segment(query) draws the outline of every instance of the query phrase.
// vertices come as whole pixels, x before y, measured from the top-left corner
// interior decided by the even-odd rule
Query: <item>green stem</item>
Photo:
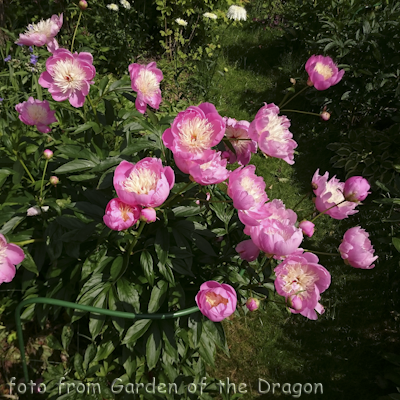
[[[27,240],[19,242],[10,242],[16,245],[21,247],[22,246],[33,243],[39,242],[43,242],[45,240],[41,239],[31,239]]]
[[[89,94],[87,96],[88,99],[94,114],[97,122],[98,124],[99,126],[100,124],[98,117],[96,108],[93,104],[93,103]]]
[[[42,195],[43,189],[44,179],[48,164],[49,160],[50,159],[46,159],[45,167],[44,168],[42,178],[40,192],[40,201],[42,204]]]
[[[305,194],[300,200],[293,208],[292,210],[295,211],[297,207],[301,204],[306,197],[308,197],[308,195],[312,192],[309,192]]]
[[[333,253],[321,252],[313,250],[303,249],[305,252],[309,252],[322,255],[335,256],[339,256],[341,255],[337,253]]]
[[[21,158],[17,155],[17,157],[19,161],[27,173],[33,184],[35,184],[35,181],[30,172]]]
[[[191,181],[190,181],[177,193],[168,199],[167,200],[163,205],[163,208],[175,198],[184,192],[191,184],[196,183]]]
[[[283,109],[279,111],[284,112],[293,112],[298,113],[311,115],[320,117],[322,115],[320,114],[309,112],[298,110],[287,109]]]
[[[346,201],[345,199],[340,202],[328,208],[319,214],[310,221],[310,222],[314,222],[317,218],[324,214],[331,209],[338,206]]]
[[[269,265],[270,264],[273,257],[273,256],[272,254],[264,264],[262,267],[262,272],[264,276],[264,274],[266,269]]]
[[[296,97],[304,91],[310,87],[308,85],[306,86],[297,93],[293,95],[290,99],[283,104],[279,108],[283,107],[293,100]]]
[[[77,24],[75,28],[75,30],[73,36],[71,47],[71,54],[73,51],[74,43],[77,31],[80,21],[82,15],[82,11],[80,11]]]

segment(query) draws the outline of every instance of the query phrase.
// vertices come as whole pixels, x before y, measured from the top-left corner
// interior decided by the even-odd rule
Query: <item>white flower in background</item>
[[[174,21],[179,25],[183,26],[187,26],[188,23],[186,23],[188,22],[180,18],[178,18]]]
[[[214,19],[214,20],[218,18],[216,14],[207,12],[203,14],[203,16],[210,19]]]
[[[246,9],[240,6],[233,5],[231,6],[230,6],[227,13],[227,17],[230,19],[237,21],[244,20],[245,22],[247,18],[247,14]]]
[[[118,5],[117,5],[113,3],[109,4],[107,6],[108,10],[109,9],[113,11],[114,11],[118,12],[119,10],[119,9]]]
[[[130,10],[129,9],[131,8],[131,4],[126,0],[120,0],[121,5],[126,9]]]

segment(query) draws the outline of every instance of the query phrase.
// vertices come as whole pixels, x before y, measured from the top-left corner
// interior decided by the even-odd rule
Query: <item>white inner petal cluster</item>
[[[246,176],[241,179],[240,184],[243,189],[250,195],[254,198],[255,202],[258,202],[261,198],[264,193],[264,192],[261,188],[251,177]]]
[[[46,19],[48,20],[42,20],[40,21],[36,24],[29,24],[25,33],[27,35],[31,35],[37,33],[44,34],[48,37],[52,36],[51,35],[51,30],[52,24],[51,19]]]
[[[148,70],[142,69],[139,73],[139,74],[135,82],[138,89],[144,96],[148,96],[150,97],[157,93],[159,89],[159,83],[157,79],[156,74]]]
[[[210,149],[212,140],[212,126],[207,120],[198,117],[194,117],[183,122],[182,126],[180,129],[180,138],[183,146],[184,146],[191,152],[201,152]]]
[[[65,93],[71,90],[73,91],[82,89],[83,83],[86,77],[85,73],[75,61],[70,59],[66,60],[59,60],[53,68],[53,72],[52,75],[54,82],[59,88],[62,93]]]
[[[232,145],[235,149],[237,153],[241,153],[245,151],[249,142],[249,138],[246,131],[242,129],[235,129],[227,127],[225,134],[227,138],[232,139],[231,142]]]
[[[129,176],[123,183],[124,188],[129,192],[140,194],[148,194],[151,190],[155,190],[157,186],[158,178],[156,173],[148,169],[142,169],[133,169]]]
[[[27,112],[30,118],[33,122],[37,124],[38,123],[45,121],[45,120],[47,116],[47,112],[45,108],[41,105],[37,104],[32,104],[27,107]]]
[[[132,213],[132,209],[129,205],[122,203],[120,203],[119,208],[121,215],[121,216],[125,222],[129,219],[129,213]]]
[[[333,73],[333,70],[327,65],[320,62],[317,62],[314,68],[315,70],[316,71],[324,77],[324,80],[326,80],[332,77]]]
[[[285,283],[283,289],[286,293],[291,294],[295,294],[303,299],[309,297],[314,291],[315,282],[317,281],[317,276],[310,271],[308,269],[306,265],[298,264],[290,264],[289,270],[288,270],[286,275],[282,277]]]
[[[327,181],[325,189],[325,193],[323,194],[330,192],[331,194],[330,199],[329,197],[328,202],[333,202],[337,204],[341,202],[345,199],[342,192],[336,184],[330,181]],[[339,207],[345,204],[346,203],[338,204],[338,208]]]
[[[267,131],[269,132],[269,136],[265,139],[268,141],[271,140],[282,143],[286,142],[286,139],[285,139],[283,134],[285,130],[282,126],[281,123],[281,119],[282,118],[277,115],[273,114],[269,116],[268,117],[269,121],[266,127],[264,128],[262,132]]]
[[[243,20],[245,21],[247,18],[247,13],[245,9],[245,8],[239,6],[233,5],[231,6],[230,6],[227,13],[227,17],[230,19],[238,21]]]
[[[0,262],[2,262],[5,257],[5,255],[7,248],[7,242],[5,242],[1,237],[0,240]]]

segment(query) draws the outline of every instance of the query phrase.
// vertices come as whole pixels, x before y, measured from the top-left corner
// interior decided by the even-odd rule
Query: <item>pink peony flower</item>
[[[241,259],[245,260],[250,262],[256,260],[260,252],[260,250],[254,243],[251,239],[249,239],[238,243],[238,244],[235,249],[239,254]]]
[[[230,171],[226,170],[227,159],[223,160],[221,157],[221,152],[217,152],[211,149],[205,156],[203,160],[188,160],[182,159],[177,155],[174,157],[176,164],[182,171],[188,169],[188,172],[194,181],[202,185],[208,185],[220,183],[224,181],[228,178]]]
[[[104,217],[103,218],[104,223],[112,230],[121,231],[129,228],[135,224],[138,220],[141,212],[139,207],[135,206],[131,206],[123,202],[118,198],[113,198],[107,205]]]
[[[197,304],[202,314],[204,315],[212,321],[217,322],[221,321],[234,313],[237,305],[237,296],[235,291],[229,284],[221,284],[215,281],[207,281],[200,286],[200,290],[195,298]]]
[[[116,168],[113,181],[115,189],[119,198],[124,202],[132,206],[139,205],[146,207],[156,207],[161,205],[167,198],[175,182],[175,176],[171,167],[163,167],[161,160],[157,158],[146,157],[135,164],[130,163],[124,160]]]
[[[314,320],[318,319],[315,311],[321,314],[325,311],[319,302],[321,293],[325,291],[330,285],[331,277],[328,271],[322,266],[318,264],[319,261],[317,255],[310,253],[305,253],[301,255],[290,255],[274,270],[276,275],[275,287],[278,294],[285,297],[291,305],[291,313],[299,313],[308,318]]]
[[[299,224],[299,228],[302,229],[303,233],[304,234],[309,237],[312,237],[314,233],[314,231],[315,225],[310,221],[304,220]]]
[[[379,257],[374,255],[374,249],[369,238],[368,240],[369,234],[365,230],[359,227],[353,227],[345,232],[342,242],[339,247],[341,255],[345,262],[355,268],[367,269],[371,269],[375,267],[375,264],[371,264]]]
[[[327,171],[323,176],[319,176],[319,168],[315,173],[312,180],[312,185],[315,196],[316,194],[315,204],[318,211],[323,212],[331,207],[334,207],[324,213],[335,219],[340,220],[358,212],[355,208],[357,203],[346,201],[343,192],[345,184],[336,179],[334,175],[328,182],[329,174]]]
[[[345,199],[351,202],[359,202],[364,200],[371,192],[367,192],[370,188],[368,181],[364,178],[360,176],[354,176],[348,179],[347,179],[344,185],[343,196],[344,194]]]
[[[225,144],[226,152],[223,153],[223,157],[228,159],[229,164],[237,162],[241,165],[247,165],[249,162],[251,157],[251,153],[257,153],[257,142],[250,139],[247,132],[250,125],[248,121],[237,121],[232,118],[223,117],[226,124],[226,128],[225,135],[229,140],[235,150],[236,154],[233,153]]]
[[[95,67],[93,65],[93,58],[91,54],[86,52],[76,53],[73,54],[67,50],[62,48],[54,51],[52,56],[47,59],[46,64],[46,70],[40,75],[39,84],[43,87],[47,88],[55,101],[63,101],[68,99],[71,105],[75,107],[80,107],[84,104],[86,94],[87,96],[96,73]]]
[[[44,158],[47,158],[45,159],[50,160],[53,156],[53,151],[49,150],[51,149],[47,149],[43,151]]]
[[[253,298],[249,298],[246,302],[246,306],[248,309],[248,310],[252,312],[255,311],[259,308],[260,301],[257,299]]]
[[[297,220],[297,215],[294,211],[290,209],[286,209],[285,204],[279,199],[274,199],[271,201],[266,203],[264,207],[271,214],[267,218],[271,220],[277,220],[284,224],[294,225]]]
[[[145,208],[141,210],[140,215],[140,220],[149,223],[155,222],[156,220],[156,212],[154,208],[148,207],[150,208]]]
[[[312,55],[308,60],[305,66],[305,68],[309,76],[310,84],[312,87],[312,83],[317,90],[323,90],[327,89],[331,86],[336,85],[342,78],[344,74],[344,70],[339,71],[336,65],[330,57],[326,57],[319,55]]]
[[[58,42],[55,38],[62,26],[63,22],[63,13],[59,17],[55,15],[45,21],[43,20],[36,24],[28,24],[27,30],[24,34],[20,34],[19,39],[15,43],[19,45],[25,45],[30,46],[34,45],[40,47],[47,43],[47,49],[49,52],[53,52],[59,48]]]
[[[324,110],[321,114],[321,119],[325,121],[328,121],[330,119],[331,115],[329,112],[325,111]]]
[[[301,229],[291,225],[285,224],[277,220],[272,220],[266,219],[261,221],[259,225],[250,227],[249,232],[252,240],[257,247],[266,253],[272,255],[279,257],[286,256],[296,251],[303,240],[303,234]]]
[[[187,160],[201,160],[208,155],[212,147],[217,145],[223,138],[225,131],[225,123],[222,118],[218,113],[214,105],[210,103],[203,103],[198,106],[190,106],[184,111],[180,112],[174,120],[170,128],[163,133],[162,138],[165,146],[173,152],[174,156],[179,156],[179,158]],[[187,170],[182,172],[188,173]]]
[[[160,87],[160,83],[163,79],[163,74],[161,70],[157,68],[155,62],[152,62],[147,65],[142,65],[135,63],[129,65],[129,70],[132,90],[138,93],[135,103],[137,110],[143,114],[144,114],[148,105],[157,110],[162,100]]]
[[[29,97],[28,101],[23,102],[16,105],[15,108],[19,114],[19,119],[27,125],[35,125],[39,131],[43,133],[47,133],[51,131],[51,129],[48,125],[55,122],[58,122],[55,116],[55,111],[50,110],[49,102],[45,100],[43,101],[37,100],[32,97]]]
[[[250,125],[248,132],[249,137],[257,142],[259,147],[262,152],[271,157],[280,158],[287,162],[290,165],[294,164],[294,150],[297,146],[297,143],[292,139],[293,135],[289,130],[290,122],[286,116],[278,116],[279,112],[279,107],[272,103],[270,104],[265,103],[265,105],[257,112],[255,119]]]
[[[4,236],[0,233],[0,284],[6,282],[6,283],[11,282],[17,272],[15,266],[23,261],[25,257],[23,250],[18,246],[12,243],[8,243]]]

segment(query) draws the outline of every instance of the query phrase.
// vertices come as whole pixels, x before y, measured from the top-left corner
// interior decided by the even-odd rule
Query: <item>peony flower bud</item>
[[[346,200],[352,202],[359,202],[364,200],[370,192],[367,191],[371,188],[368,182],[364,177],[358,176],[354,176],[346,180],[344,187],[343,194]]]
[[[49,149],[45,149],[47,150],[44,150],[43,154],[46,159],[49,160],[53,157],[53,152]]]
[[[325,121],[328,121],[330,118],[331,114],[329,112],[325,111],[324,110],[321,114],[321,118]]]
[[[88,5],[87,1],[85,0],[80,0],[78,4],[78,7],[81,8],[79,9],[83,11],[87,9]]]
[[[27,216],[36,216],[41,214],[41,210],[38,206],[35,206],[28,208],[27,212]]]
[[[54,186],[56,186],[59,182],[59,178],[56,176],[51,176],[50,179],[50,183]]]
[[[303,305],[302,303],[303,303],[301,298],[295,295],[294,295],[287,297],[287,303],[289,307],[290,308],[297,311],[302,309]]]
[[[251,298],[248,299],[246,303],[246,307],[252,312],[257,310],[259,307],[260,301],[257,299],[251,297]]]
[[[154,208],[149,207],[141,210],[140,219],[142,221],[149,223],[155,222],[156,220],[156,212]]]
[[[299,224],[299,228],[302,229],[303,233],[304,234],[309,237],[312,237],[314,233],[314,229],[315,225],[310,221],[304,220]]]

